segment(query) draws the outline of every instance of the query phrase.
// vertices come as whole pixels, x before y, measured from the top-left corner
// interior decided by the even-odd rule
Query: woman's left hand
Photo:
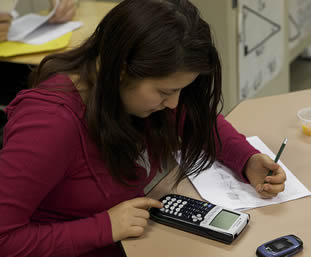
[[[250,183],[256,190],[262,198],[270,198],[274,197],[285,189],[285,185],[286,175],[283,169],[268,156],[260,153],[261,154],[253,154],[247,162],[245,168],[245,173]],[[267,176],[269,170],[273,170],[273,176]]]
[[[59,4],[54,14],[49,20],[50,23],[61,23],[69,21],[74,17],[76,11],[76,7],[75,0],[59,0]],[[57,1],[55,0],[50,0],[53,8],[55,7]]]

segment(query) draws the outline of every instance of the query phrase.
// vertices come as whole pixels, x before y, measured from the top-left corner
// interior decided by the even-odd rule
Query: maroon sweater
[[[115,181],[110,175],[105,164],[100,158],[99,151],[93,142],[88,137],[86,124],[84,119],[85,107],[78,92],[54,92],[39,88],[21,91],[7,108],[8,122],[4,131],[4,146],[0,153],[0,256],[24,256],[39,257],[50,256],[65,257],[78,256],[98,248],[98,256],[116,256],[112,238],[111,224],[107,210],[120,202],[137,197],[143,196],[143,189],[155,175],[160,164],[149,156],[151,169],[149,177],[145,169],[137,164],[137,172],[141,186],[133,187],[126,187]],[[249,157],[258,151],[248,144],[244,136],[236,132],[234,128],[220,115],[218,119],[218,126],[223,145],[223,152],[218,154],[218,159],[239,174],[243,180],[242,170]],[[71,80],[66,75],[58,75],[46,81],[44,85],[67,85],[73,88]]]

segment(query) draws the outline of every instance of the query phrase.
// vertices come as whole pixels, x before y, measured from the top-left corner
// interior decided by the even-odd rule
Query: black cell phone
[[[256,255],[259,257],[287,257],[292,256],[299,252],[303,249],[303,244],[302,240],[298,237],[294,235],[290,234],[292,235],[288,235],[280,237],[263,244],[258,247],[256,251]]]

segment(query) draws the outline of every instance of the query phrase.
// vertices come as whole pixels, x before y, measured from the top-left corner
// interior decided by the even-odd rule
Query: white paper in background
[[[289,18],[288,16],[289,22],[289,46],[291,49],[293,48],[311,32],[311,0],[288,0]]]
[[[279,74],[284,61],[284,30],[283,26],[284,16],[284,0],[239,0],[239,47],[239,91],[240,101],[253,96],[270,81]]]
[[[57,0],[55,6],[47,16],[44,16],[32,13],[22,16],[14,20],[13,21],[8,33],[8,41],[20,41],[25,37],[45,23],[53,16],[59,3],[59,0]]]
[[[311,195],[311,193],[293,174],[280,160],[278,164],[283,168],[286,173],[287,177],[285,184],[285,190],[272,199],[262,199],[260,197],[252,186],[246,183],[239,181],[235,174],[230,169],[218,162],[215,162],[212,167],[200,173],[197,177],[193,176],[188,177],[202,198],[209,202],[235,210],[243,210],[276,204],[292,200]],[[247,138],[250,144],[263,153],[265,153],[274,159],[275,155],[257,136]]]
[[[29,44],[37,45],[42,44],[59,37],[62,35],[74,30],[82,26],[83,24],[82,22],[74,21],[76,22],[70,21],[72,22],[68,22],[59,24],[45,24],[41,26],[37,29],[22,39],[22,42]]]
[[[54,14],[59,2],[58,0],[55,6],[51,12],[46,16],[42,16],[37,14],[31,13],[23,16],[13,21],[8,34],[8,41],[17,41],[29,44],[38,45],[42,44],[55,39],[61,36],[82,26],[84,23],[76,21],[74,22],[72,21],[64,23],[58,24],[49,24],[48,21]]]

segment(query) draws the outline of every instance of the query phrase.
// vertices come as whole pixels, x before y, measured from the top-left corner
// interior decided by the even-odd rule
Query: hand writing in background
[[[60,23],[69,21],[74,17],[76,10],[76,1],[74,0],[59,0],[59,4],[56,10],[54,15],[50,18],[49,22],[52,23]],[[54,8],[57,2],[56,0],[51,0],[52,8]]]

